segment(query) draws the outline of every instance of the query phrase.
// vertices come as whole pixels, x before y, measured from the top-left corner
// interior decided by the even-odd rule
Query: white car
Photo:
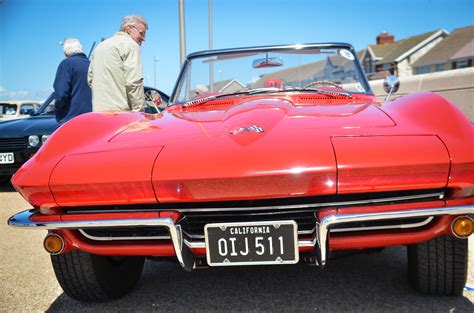
[[[41,102],[37,101],[27,100],[22,100],[20,101],[4,101],[0,102],[0,122],[2,121],[20,118],[24,118],[28,117],[38,109],[41,103]]]

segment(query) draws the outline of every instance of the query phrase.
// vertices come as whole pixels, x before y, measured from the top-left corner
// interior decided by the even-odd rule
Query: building
[[[273,72],[263,75],[253,84],[253,88],[272,87],[280,88],[282,85],[287,86],[297,87],[301,87],[312,82],[312,81],[319,80],[324,74],[326,63],[325,61],[318,61],[316,62],[310,63],[295,67]]]
[[[362,53],[361,61],[365,71],[370,79],[378,79],[393,74],[401,77],[406,76],[410,76],[414,74],[413,64],[447,37],[449,33],[442,29],[411,37],[396,41],[394,36],[386,32],[380,34],[377,38],[377,45],[370,45]]]
[[[415,69],[415,74],[421,74],[441,71],[462,68],[470,67],[474,66],[474,26],[465,27],[453,30],[451,34],[416,61],[413,65]]]

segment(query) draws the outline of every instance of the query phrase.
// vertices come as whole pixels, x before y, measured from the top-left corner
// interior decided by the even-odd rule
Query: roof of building
[[[418,46],[422,44],[424,41],[429,39],[430,37],[444,34],[447,35],[446,31],[440,29],[430,32],[406,38],[392,43],[381,45],[369,45],[369,48],[377,61],[377,64],[391,63],[395,61],[400,61],[409,55],[411,50],[416,51]]]
[[[445,63],[450,60],[474,57],[474,25],[453,30],[451,34],[423,56],[412,65],[415,67]]]
[[[472,58],[474,55],[474,38],[472,38],[470,42],[469,42],[454,55],[450,58],[450,60],[454,60],[468,58]]]
[[[214,91],[221,92],[228,92],[232,85],[234,85],[234,88],[240,89],[245,87],[246,86],[236,79],[228,79],[230,80],[219,81],[221,82],[216,82],[214,85]]]
[[[315,62],[306,64],[299,67],[294,67],[283,70],[273,72],[263,75],[259,80],[255,82],[254,86],[262,86],[266,80],[273,79],[282,79],[286,81],[296,81],[309,79],[318,74],[322,73],[324,69],[325,60]]]
[[[377,59],[382,59],[399,43],[397,42],[393,42],[395,43],[380,45],[369,45],[369,48],[376,60]]]

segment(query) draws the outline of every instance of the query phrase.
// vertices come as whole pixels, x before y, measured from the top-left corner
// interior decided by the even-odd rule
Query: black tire
[[[421,243],[408,246],[408,273],[409,279],[414,288],[422,293],[432,295],[443,295],[448,296],[461,295],[467,279],[468,249],[468,241],[448,236],[441,236],[431,240]]]
[[[122,297],[133,288],[140,276],[144,265],[145,258],[136,256],[124,257],[116,257],[102,256],[91,254],[79,250],[76,250],[60,255],[51,256],[52,264],[58,281],[65,293],[72,298],[81,301],[89,302],[106,301]]]

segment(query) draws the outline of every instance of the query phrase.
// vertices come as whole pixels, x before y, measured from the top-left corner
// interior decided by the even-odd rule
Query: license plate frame
[[[7,153],[0,153],[0,164],[14,164],[15,162],[15,157],[13,152],[9,152]]]
[[[295,264],[299,262],[298,237],[298,226],[296,222],[292,220],[285,220],[283,221],[247,222],[231,223],[211,223],[205,225],[204,230],[207,262],[209,266],[231,266],[254,265],[272,265]],[[262,245],[265,252],[262,254],[257,254],[257,241],[259,244],[259,252],[262,252]],[[221,255],[226,245],[226,256]],[[218,243],[222,238],[226,244]],[[257,237],[263,238],[259,241]],[[230,255],[237,252],[237,255]],[[233,242],[230,238],[235,238]],[[247,255],[242,255],[245,251]],[[273,254],[269,253],[273,250]]]

